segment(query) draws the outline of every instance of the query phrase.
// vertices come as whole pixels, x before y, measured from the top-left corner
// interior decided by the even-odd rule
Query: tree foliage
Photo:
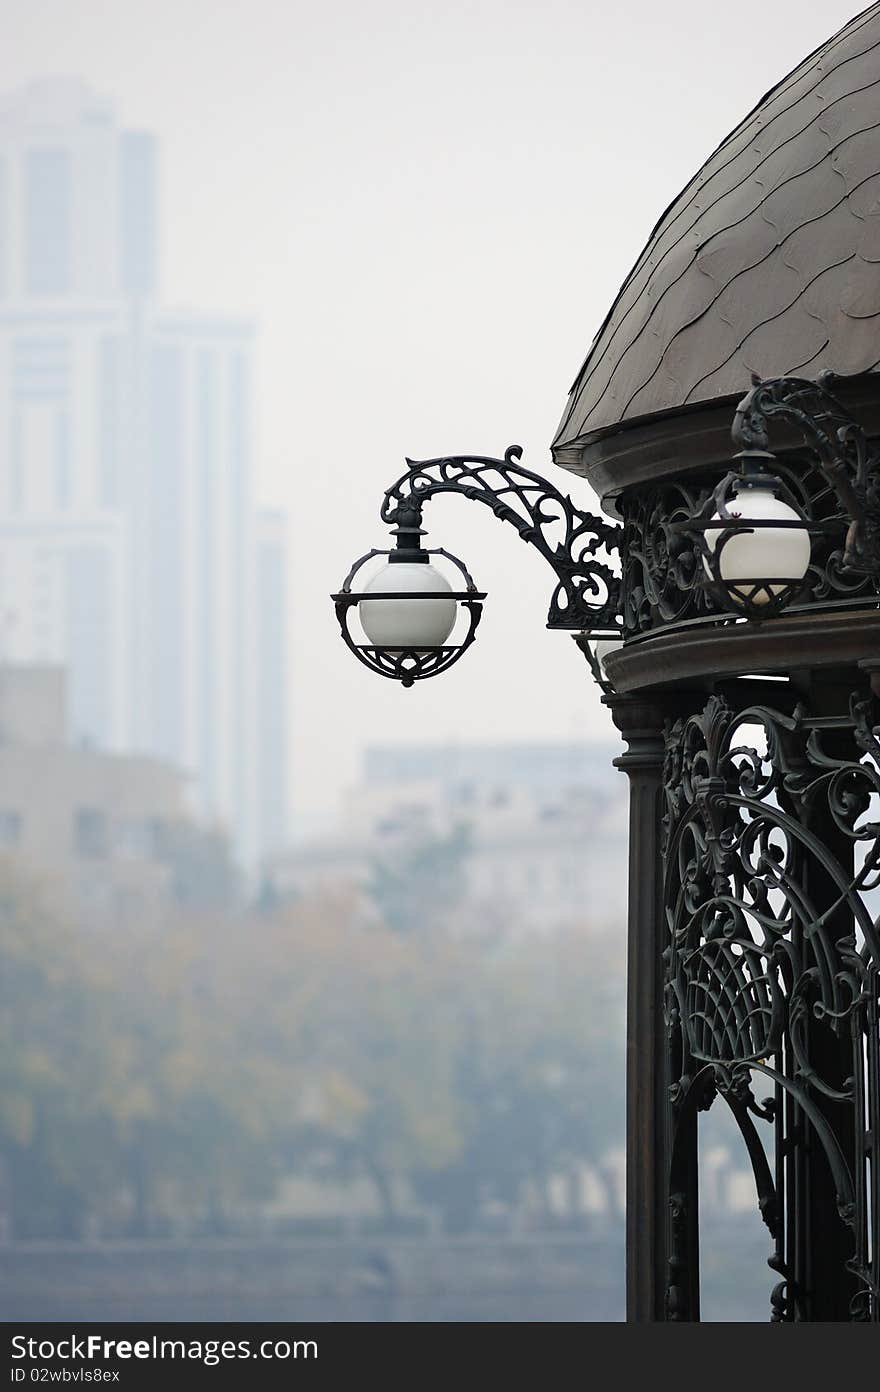
[[[471,851],[472,829],[465,823],[460,823],[444,836],[420,835],[407,842],[395,844],[393,851],[374,858],[368,892],[387,927],[398,933],[422,933],[438,929],[449,931],[454,927],[454,916],[463,896],[466,864]]]
[[[0,1196],[14,1236],[75,1236],[90,1230],[152,1234],[223,1225],[272,1196],[281,1178],[292,1171],[370,1178],[386,1217],[392,1218],[404,1190],[436,1209],[449,1228],[468,1228],[487,1202],[515,1209],[527,1193],[545,1194],[552,1177],[586,1162],[596,1163],[622,1133],[622,976],[616,943],[585,934],[493,945],[434,924],[403,932],[400,897],[385,895],[386,919],[378,922],[354,898],[328,898],[244,913],[180,912],[165,923],[112,933],[77,929],[47,912],[37,890],[18,880],[9,866],[0,868]]]

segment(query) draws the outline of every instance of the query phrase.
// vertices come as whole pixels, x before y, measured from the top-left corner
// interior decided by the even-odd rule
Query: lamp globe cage
[[[696,535],[708,586],[724,607],[755,621],[773,617],[789,605],[802,589],[812,560],[811,525],[779,478],[769,470],[775,459],[769,451],[749,450],[738,456],[742,471],[728,474],[712,494],[710,516],[683,524]]]
[[[373,672],[401,682],[405,687],[449,669],[473,642],[486,594],[478,590],[464,563],[443,548],[427,549],[422,545],[421,504],[415,497],[400,503],[394,517],[395,548],[371,551],[354,563],[339,592],[333,596],[343,638],[356,657]],[[463,583],[456,590],[431,558],[443,557],[458,573]],[[355,580],[369,563],[380,556],[386,560],[360,589],[353,588]],[[466,629],[458,641],[450,642],[460,610],[466,611]],[[350,628],[356,613],[364,642]]]

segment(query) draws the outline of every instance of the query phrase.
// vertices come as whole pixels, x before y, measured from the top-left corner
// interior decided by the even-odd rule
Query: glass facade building
[[[158,298],[156,147],[152,134],[121,130],[108,106],[77,81],[59,80],[35,85],[0,102],[0,652],[6,661],[64,663],[69,669],[70,724],[74,738],[105,748],[156,754],[187,771],[194,811],[231,829],[240,856],[251,865],[285,836],[285,526],[276,514],[267,551],[257,525],[252,488],[252,326],[244,320],[170,311]]]

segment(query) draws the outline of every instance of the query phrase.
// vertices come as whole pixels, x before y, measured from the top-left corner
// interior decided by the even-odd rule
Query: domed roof
[[[555,462],[578,469],[583,446],[637,420],[747,391],[751,373],[813,375],[824,367],[845,375],[876,370],[880,364],[880,6],[878,2],[857,16],[769,92],[716,151],[661,218],[598,333],[575,382],[552,447]]]

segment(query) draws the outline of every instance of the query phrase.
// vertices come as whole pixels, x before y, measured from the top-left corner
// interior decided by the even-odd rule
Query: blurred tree
[[[438,1171],[416,1175],[418,1193],[441,1208],[447,1228],[460,1231],[473,1225],[482,1204],[495,1199],[512,1211],[522,1203],[529,1188],[541,1197],[548,1213],[550,1181],[590,1164],[601,1178],[606,1153],[619,1142],[623,1128],[623,984],[616,941],[571,933],[548,939],[519,941],[494,957],[481,956],[473,965],[463,997],[456,1086],[467,1120],[465,1139],[456,1163]]]
[[[372,1181],[385,1219],[394,1219],[397,1188],[417,1168],[431,1169],[452,1159],[460,1142],[454,1086],[454,1038],[449,1021],[433,1008],[437,974],[448,970],[451,957],[444,944],[435,946],[413,937],[403,937],[383,925],[364,927],[352,907],[326,901],[322,906],[296,905],[275,922],[285,926],[297,983],[301,1075],[305,1063],[307,1101],[288,1132],[288,1142],[297,1144],[299,1156],[322,1155],[326,1171],[345,1179],[361,1172]]]
[[[387,926],[397,933],[412,934],[435,928],[450,929],[453,925],[453,916],[463,897],[465,865],[471,851],[472,834],[468,824],[459,823],[444,837],[422,837],[395,845],[393,852],[373,858],[367,891]]]
[[[116,938],[108,945],[107,964],[114,987],[114,1010],[119,1033],[117,1052],[127,1084],[116,1096],[114,1110],[134,1201],[132,1231],[141,1234],[164,1229],[185,1219],[221,1231],[238,1205],[271,1194],[279,1171],[272,1137],[297,1080],[297,1071],[270,1029],[278,993],[270,994],[266,957],[255,951],[250,922],[235,916],[185,915],[164,926]],[[275,957],[270,964],[276,983],[281,974]]]
[[[619,940],[573,933],[539,941],[527,939],[488,953],[481,941],[442,935],[403,935],[383,925],[367,928],[324,905],[317,933],[313,915],[300,905],[288,911],[292,959],[312,991],[301,999],[301,1037],[311,1064],[311,1104],[305,1124],[297,1129],[300,1164],[317,1154],[339,1179],[366,1173],[373,1181],[385,1218],[394,1218],[396,1194],[406,1182],[441,1212],[449,1229],[470,1228],[485,1201],[495,1200],[516,1209],[530,1189],[546,1197],[552,1179],[590,1163],[601,1177],[604,1158],[622,1137],[623,998]]]
[[[388,895],[386,922],[366,922],[356,898],[328,897],[241,915],[192,911],[111,934],[78,930],[48,914],[38,894],[0,865],[0,1170],[4,1205],[18,1236],[76,1236],[90,1220],[141,1236],[185,1229],[221,1231],[272,1194],[290,1169],[371,1179],[384,1219],[392,1221],[406,1189],[437,1208],[450,1229],[471,1227],[487,1202],[517,1210],[531,1193],[546,1195],[552,1180],[589,1162],[596,1167],[622,1134],[622,976],[615,942],[581,934],[487,944],[476,935],[405,931],[412,880]],[[416,860],[415,882],[454,881],[465,843],[457,841]],[[455,900],[447,884],[446,913]]]
[[[89,1200],[112,1180],[112,1122],[95,1083],[112,1048],[106,1013],[82,964],[75,932],[46,909],[37,888],[20,879],[9,861],[0,864],[0,1186],[7,1227],[14,1236],[78,1236]]]
[[[239,906],[242,898],[241,876],[233,858],[228,834],[221,828],[201,825],[192,821],[180,820],[161,824],[157,829],[157,854],[170,868],[173,894],[177,903],[185,908],[200,911],[224,912]]]

